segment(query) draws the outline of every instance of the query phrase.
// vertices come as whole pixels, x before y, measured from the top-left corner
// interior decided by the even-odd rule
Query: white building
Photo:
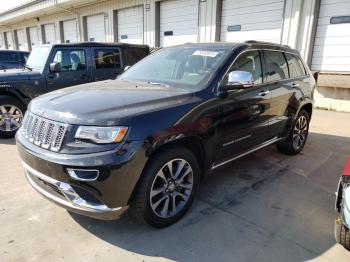
[[[312,70],[320,72],[316,97],[316,105],[337,110],[350,111],[350,0],[188,0],[34,0],[29,3],[0,14],[0,48],[30,50],[32,46],[46,43],[50,44],[86,41],[143,43],[152,46],[167,46],[189,42],[202,42],[259,40],[275,42],[288,45],[299,50],[301,54]]]

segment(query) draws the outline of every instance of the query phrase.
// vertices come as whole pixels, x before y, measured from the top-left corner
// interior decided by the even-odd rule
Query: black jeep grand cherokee
[[[101,219],[113,219],[119,217],[128,207],[153,226],[162,227],[172,224],[185,214],[191,203],[201,179],[218,168],[249,153],[275,143],[281,152],[292,155],[300,152],[306,143],[309,123],[311,117],[315,82],[310,71],[302,61],[297,51],[285,46],[251,41],[244,43],[189,44],[163,49],[144,59],[122,74],[119,79],[67,88],[44,95],[32,101],[25,116],[23,125],[17,134],[17,144],[29,182],[40,193],[56,203],[74,212]]]

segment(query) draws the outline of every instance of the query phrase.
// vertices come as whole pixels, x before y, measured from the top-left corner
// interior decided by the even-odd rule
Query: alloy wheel
[[[150,204],[153,211],[156,215],[162,218],[167,218],[172,217],[179,213],[184,207],[190,198],[193,188],[193,171],[189,163],[183,159],[172,159],[165,164],[158,172],[153,181],[150,193]]]
[[[298,118],[293,131],[293,145],[296,150],[298,150],[305,144],[307,136],[308,130],[308,122],[306,117],[302,115]]]
[[[4,105],[0,105],[0,131],[1,131],[9,132],[17,130],[20,126],[23,119],[23,114],[21,110],[17,107],[13,105],[6,104]]]

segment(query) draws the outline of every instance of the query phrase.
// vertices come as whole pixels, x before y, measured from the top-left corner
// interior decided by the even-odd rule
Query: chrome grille
[[[29,140],[32,143],[43,148],[51,150],[56,152],[60,150],[62,143],[64,139],[67,127],[69,125],[58,122],[46,119],[33,114],[28,111],[25,115],[21,129],[21,131],[25,138]]]

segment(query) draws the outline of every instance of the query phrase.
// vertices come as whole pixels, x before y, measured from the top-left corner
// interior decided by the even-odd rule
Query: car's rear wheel
[[[305,145],[307,140],[309,129],[310,116],[306,110],[301,110],[295,122],[292,130],[286,140],[281,143],[277,144],[277,147],[279,151],[285,154],[291,155],[295,155],[301,152]]]
[[[335,222],[335,230],[334,228],[335,234],[335,238],[337,242],[343,246],[348,250],[350,250],[350,232],[348,228],[343,224],[340,218],[337,218]]]
[[[138,186],[137,191],[132,204],[132,209],[137,216],[142,218],[151,225],[157,227],[164,227],[172,224],[179,220],[186,212],[192,203],[200,175],[200,171],[197,160],[193,153],[184,147],[172,146],[158,152],[151,160],[144,171]]]
[[[10,96],[4,96],[0,97],[0,138],[9,138],[14,137],[15,134],[21,125],[25,111],[25,106],[19,101],[17,99]]]

